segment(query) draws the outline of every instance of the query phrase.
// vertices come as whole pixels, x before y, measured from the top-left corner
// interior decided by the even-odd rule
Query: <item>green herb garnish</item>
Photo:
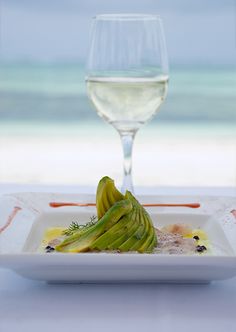
[[[71,236],[72,235],[76,232],[81,231],[83,231],[96,224],[97,222],[97,218],[96,216],[92,216],[91,218],[90,216],[90,221],[85,224],[80,224],[77,222],[75,222],[73,221],[66,230],[64,230],[62,234],[67,236]]]

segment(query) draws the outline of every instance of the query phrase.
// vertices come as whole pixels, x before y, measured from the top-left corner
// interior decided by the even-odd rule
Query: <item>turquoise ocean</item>
[[[0,172],[0,182],[27,183],[64,183],[93,185],[106,173],[120,183],[122,176],[122,150],[118,135],[112,127],[100,119],[86,96],[85,72],[83,64],[11,64],[0,65],[0,151],[1,155]],[[135,139],[133,160],[134,168],[134,181],[136,185],[203,186],[235,186],[236,148],[236,80],[234,68],[226,67],[215,68],[199,66],[193,67],[171,67],[170,71],[168,95],[159,112],[147,125],[142,128]],[[148,168],[148,172],[143,171]]]
[[[27,132],[32,134],[64,128],[65,131],[76,130],[77,125],[86,129],[88,125],[98,129],[104,125],[92,107],[86,95],[85,76],[84,65],[75,63],[65,64],[5,63],[0,65],[0,126],[2,134],[9,134],[17,132]],[[167,98],[158,114],[151,122],[152,128],[171,125],[172,130],[186,128],[191,132],[192,128],[200,127],[207,131],[224,131],[234,133],[236,128],[236,75],[233,67],[209,67],[205,66],[177,67],[170,68],[170,80]]]

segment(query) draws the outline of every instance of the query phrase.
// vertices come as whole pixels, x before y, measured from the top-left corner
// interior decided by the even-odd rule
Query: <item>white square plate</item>
[[[234,211],[236,207],[236,198],[232,197],[157,196],[138,196],[140,203],[184,203],[197,202],[201,204],[200,209],[178,208],[147,208],[156,227],[161,227],[168,224],[177,223],[186,223],[195,228],[199,227],[205,230],[213,247],[212,253],[192,256],[188,255],[140,254],[127,253],[123,254],[105,253],[92,253],[70,254],[56,253],[50,254],[38,253],[37,249],[41,242],[45,228],[55,226],[67,226],[73,221],[86,222],[90,216],[97,214],[94,207],[63,207],[56,209],[50,208],[49,203],[53,201],[66,202],[95,202],[95,197],[91,195],[50,193],[18,193],[20,194],[3,195],[0,199],[0,266],[11,269],[24,277],[51,282],[208,282],[212,280],[217,280],[230,278],[236,275],[236,220]]]

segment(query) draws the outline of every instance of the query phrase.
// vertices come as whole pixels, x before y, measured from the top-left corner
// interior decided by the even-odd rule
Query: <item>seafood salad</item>
[[[189,225],[180,223],[176,224],[167,225],[163,227],[155,227],[149,214],[145,209],[138,201],[131,192],[127,191],[124,196],[115,186],[113,180],[106,176],[101,179],[97,187],[96,200],[96,204],[97,216],[84,224],[73,221],[68,228],[60,227],[47,228],[40,246],[39,251],[49,253],[61,252],[66,253],[100,252],[125,253],[168,254],[203,254],[209,251],[209,242],[206,233],[201,229],[192,229]]]

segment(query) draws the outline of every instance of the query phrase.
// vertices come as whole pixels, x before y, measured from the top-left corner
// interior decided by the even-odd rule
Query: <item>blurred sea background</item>
[[[0,4],[0,139],[0,182],[36,183],[85,184],[95,186],[101,176],[108,175],[121,183],[122,175],[122,151],[118,135],[113,128],[98,117],[87,97],[85,81],[86,69],[86,58],[91,18],[95,13],[116,12],[158,12],[163,17],[170,60],[170,80],[167,98],[155,118],[141,129],[137,136],[134,147],[133,167],[135,184],[141,186],[229,186],[236,187],[236,83],[235,62],[236,56],[235,1],[199,1],[199,2],[180,0],[178,6],[171,1],[137,1],[131,0],[128,4],[122,0],[118,2],[105,0],[81,2],[72,1],[25,1],[3,0]]]

